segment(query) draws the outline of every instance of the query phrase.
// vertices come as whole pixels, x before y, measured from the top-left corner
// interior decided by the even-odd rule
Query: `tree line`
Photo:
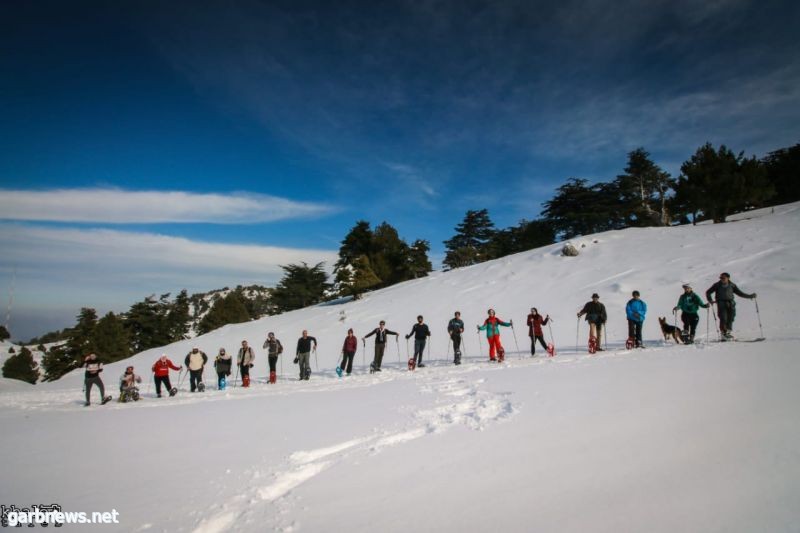
[[[446,255],[443,264],[448,269],[463,267],[582,235],[631,227],[665,226],[711,220],[716,223],[724,222],[730,214],[755,208],[800,200],[800,144],[771,152],[765,158],[745,157],[743,152],[737,153],[723,145],[716,149],[707,142],[680,166],[680,175],[675,179],[655,163],[643,147],[629,153],[626,167],[613,180],[591,184],[585,179],[569,178],[543,206],[540,218],[532,221],[523,220],[516,226],[499,230],[495,228],[486,209],[469,211],[455,228],[455,235],[445,242]]]

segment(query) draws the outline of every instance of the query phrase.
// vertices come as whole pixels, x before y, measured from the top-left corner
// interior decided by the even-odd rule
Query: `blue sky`
[[[714,1],[408,2],[33,2],[13,0],[4,4],[0,27],[0,296],[8,294],[16,270],[11,330],[19,339],[69,324],[81,305],[119,312],[148,294],[256,283],[271,285],[280,278],[279,263],[333,261],[341,239],[356,220],[389,221],[407,241],[429,239],[435,264],[443,255],[443,244],[467,209],[487,208],[500,228],[536,217],[554,189],[571,176],[606,181],[622,171],[627,152],[643,145],[672,174],[706,140],[759,156],[800,141],[800,43],[796,35],[800,12],[795,2]]]

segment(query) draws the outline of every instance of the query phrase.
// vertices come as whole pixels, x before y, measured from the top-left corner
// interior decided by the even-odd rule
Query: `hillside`
[[[103,378],[113,395],[121,369],[131,363],[148,378],[150,366],[162,351],[179,363],[193,345],[213,356],[221,346],[233,352],[244,338],[258,348],[253,388],[218,391],[207,369],[208,392],[191,395],[185,382],[176,398],[155,399],[151,385],[142,385],[142,402],[82,407],[82,373],[25,389],[2,387],[0,415],[12,430],[0,445],[4,457],[13,457],[0,496],[5,503],[56,502],[71,510],[119,510],[119,530],[220,531],[426,530],[599,531],[790,531],[800,518],[800,426],[795,411],[800,399],[800,328],[794,319],[800,294],[799,203],[737,216],[729,224],[637,229],[603,233],[574,240],[581,254],[564,258],[556,245],[374,291],[361,300],[323,305],[226,327],[193,339],[143,353],[107,367]],[[662,341],[656,317],[669,317],[685,281],[702,293],[725,270],[744,291],[757,292],[765,343],[706,343],[677,347]],[[359,348],[355,375],[340,380],[333,372],[348,327],[361,337],[384,319],[391,330],[406,334],[419,313],[433,329],[428,367],[412,373],[405,370],[406,340],[390,341],[381,375],[364,372],[374,343]],[[586,325],[574,316],[595,291],[609,311],[608,352],[586,355]],[[532,305],[552,317],[557,356],[531,358],[524,320]],[[474,331],[490,307],[518,327],[501,331],[509,359],[504,365],[486,364],[486,340]],[[644,331],[646,350],[625,351],[625,303],[636,288],[650,307]],[[297,338],[305,328],[320,341],[311,381],[299,383],[292,359]],[[458,308],[467,325],[464,365],[451,365],[445,323]],[[286,346],[278,385],[266,386],[266,356],[260,348],[269,330]],[[742,340],[761,336],[754,302],[739,299],[735,332]],[[715,340],[714,323],[701,315],[700,341]],[[86,464],[100,466],[87,475]]]

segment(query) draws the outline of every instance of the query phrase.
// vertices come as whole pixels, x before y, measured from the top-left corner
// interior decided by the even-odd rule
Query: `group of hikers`
[[[731,281],[729,273],[722,273],[717,281],[706,292],[707,304],[694,292],[690,284],[685,284],[673,312],[680,310],[683,329],[679,331],[660,319],[665,340],[670,332],[677,342],[693,343],[699,322],[699,308],[707,308],[716,303],[719,322],[720,341],[731,340],[735,315],[734,295],[752,300],[757,295],[744,293]],[[577,315],[579,322],[582,316],[589,325],[589,352],[602,351],[601,341],[607,318],[605,306],[599,300],[599,295],[595,292]],[[625,304],[628,324],[627,348],[643,348],[642,329],[648,308],[638,291],[633,291],[632,298]],[[494,309],[489,309],[483,324],[476,326],[478,333],[484,330],[489,348],[489,361],[503,362],[505,354],[500,337],[500,327],[513,327],[513,320],[504,321],[497,317]],[[555,355],[555,345],[544,340],[543,326],[550,326],[551,320],[549,315],[542,316],[534,306],[527,318],[527,322],[531,356],[535,356],[537,343],[551,356]],[[413,355],[409,357],[408,366],[410,370],[424,367],[423,356],[431,331],[421,314],[405,338],[414,338]],[[162,389],[171,396],[178,392],[170,381],[170,370],[182,372],[185,367],[174,364],[165,353],[151,367],[157,396],[162,398]],[[386,328],[386,322],[382,319],[377,327],[360,339],[366,350],[366,339],[374,336],[374,357],[369,366],[371,373],[380,372],[388,338],[393,335],[397,341],[399,334]],[[183,360],[188,373],[191,392],[204,392],[203,373],[209,357],[197,347],[193,347]],[[297,343],[294,361],[299,367],[299,380],[308,380],[311,373],[310,359],[312,352],[316,357],[317,339],[304,330]],[[89,354],[84,361],[86,405],[90,405],[91,386],[98,385],[103,404],[112,398],[106,395],[100,375],[104,368],[95,354]],[[250,370],[254,367],[255,350],[243,339],[236,358],[236,372],[241,375],[241,385],[245,388],[250,387]],[[466,328],[460,314],[457,310],[448,323],[447,330],[453,349],[453,364],[460,365],[462,356],[462,337]],[[341,361],[336,368],[337,375],[351,374],[358,343],[354,330],[349,328],[341,349]],[[138,384],[142,382],[142,377],[134,373],[134,366],[128,366],[120,379],[120,402],[139,400]],[[278,358],[283,352],[283,345],[270,331],[262,346],[267,352],[270,385],[276,383]],[[233,366],[233,357],[221,347],[213,362],[217,377],[217,388],[225,391]]]

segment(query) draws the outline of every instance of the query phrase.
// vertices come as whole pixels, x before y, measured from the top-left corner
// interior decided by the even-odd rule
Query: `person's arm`
[[[203,364],[204,366],[207,364],[208,360],[208,358],[205,352],[201,352],[203,360]]]
[[[299,356],[301,348],[302,340],[302,338],[301,337],[298,341],[296,351],[296,356]]]
[[[542,325],[547,325],[550,319],[549,315],[548,314],[542,322]]]
[[[425,326],[426,336],[429,337],[431,336],[430,328],[426,325]]]
[[[374,335],[377,333],[378,329],[374,329],[369,333],[363,337],[361,338],[364,339],[365,339]]]
[[[186,365],[188,367],[190,359],[190,354],[187,354],[184,361],[184,365]]]
[[[529,314],[527,318],[527,326],[530,327],[533,325],[534,321],[534,316],[531,314]]]
[[[707,301],[711,304],[715,303],[714,302],[714,299],[712,297],[713,292],[715,291],[719,282],[717,282],[712,285],[705,293]]]
[[[309,337],[313,343],[313,349],[316,350],[317,346],[317,339],[314,337]]]
[[[749,299],[752,299],[756,297],[756,293],[749,294],[745,293],[739,289],[737,285],[732,283],[733,287],[733,293],[741,297]]]
[[[601,322],[604,324],[607,320],[607,316],[606,309],[604,305],[605,304],[600,304],[601,310],[600,317],[601,315]]]
[[[177,367],[169,358],[167,361],[169,367],[173,369],[174,370],[182,370],[182,367]]]

